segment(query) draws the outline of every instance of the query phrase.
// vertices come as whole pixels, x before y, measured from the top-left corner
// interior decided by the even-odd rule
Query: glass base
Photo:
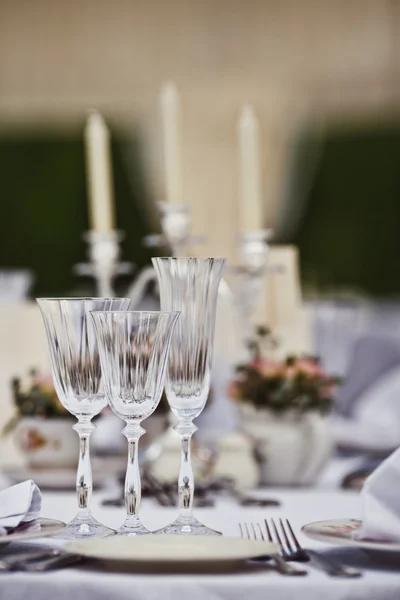
[[[116,532],[118,536],[135,536],[151,534],[151,532],[139,522],[136,526],[131,526],[125,522]]]
[[[71,522],[67,524],[66,528],[53,536],[53,539],[67,540],[93,538],[102,538],[116,534],[115,530],[107,527],[96,520],[90,514],[86,517],[76,516]]]
[[[128,514],[122,526],[116,532],[118,536],[137,536],[151,534],[151,533],[141,522],[137,515],[130,515]]]
[[[222,533],[209,528],[204,525],[195,518],[193,517],[178,517],[174,522],[167,526],[162,529],[156,531],[155,534],[180,535],[200,535],[217,536],[222,535]]]

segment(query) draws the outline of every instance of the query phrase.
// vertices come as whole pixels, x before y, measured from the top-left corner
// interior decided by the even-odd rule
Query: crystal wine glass
[[[150,533],[142,524],[139,517],[139,510],[141,495],[141,486],[138,459],[138,442],[145,431],[141,426],[141,422],[152,414],[158,405],[163,391],[167,358],[171,337],[179,312],[96,312],[92,313],[95,325],[105,388],[109,403],[115,414],[127,423],[122,432],[128,440],[128,460],[124,490],[126,511],[126,520],[116,534],[123,535],[140,535]]]
[[[93,324],[88,311],[99,309],[116,311],[129,308],[130,300],[114,298],[80,298],[50,299],[41,298],[37,299],[43,318],[49,346],[54,385],[59,398],[64,407],[79,420],[73,427],[80,439],[80,449],[76,485],[79,510],[76,516],[58,537],[65,539],[104,537],[115,532],[95,520],[90,511],[90,503],[92,492],[92,475],[89,451],[89,442],[90,436],[95,427],[90,420],[106,406],[107,401],[102,382],[100,362]]]
[[[157,533],[217,535],[218,533],[206,527],[194,517],[192,511],[194,488],[194,478],[191,464],[190,445],[192,435],[198,429],[192,422],[202,411],[209,395],[217,296],[218,288],[226,259],[206,258],[152,258],[157,275],[160,289],[162,310],[169,311],[181,310],[181,316],[173,333],[167,367],[166,384],[166,395],[172,411],[178,418],[178,423],[174,428],[181,437],[181,462],[178,485],[180,512],[178,519]]]

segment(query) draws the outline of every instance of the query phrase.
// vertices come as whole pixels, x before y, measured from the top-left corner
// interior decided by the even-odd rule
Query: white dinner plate
[[[44,518],[39,518],[28,523],[22,524],[17,528],[15,532],[0,536],[0,545],[7,544],[14,541],[26,541],[56,534],[65,528],[65,523],[57,520]]]
[[[279,551],[279,546],[274,543],[236,538],[207,536],[171,535],[147,535],[143,536],[117,536],[100,539],[79,540],[68,543],[64,548],[67,552],[93,558],[134,563],[141,565],[148,563],[161,563],[171,565],[205,564],[230,563],[237,563],[256,557],[273,554]]]
[[[302,527],[302,532],[309,537],[313,539],[338,545],[357,547],[363,549],[391,551],[392,552],[400,552],[400,543],[392,542],[386,542],[370,540],[358,540],[353,535],[362,527],[362,521],[358,519],[335,519],[333,520],[319,521],[308,524]]]

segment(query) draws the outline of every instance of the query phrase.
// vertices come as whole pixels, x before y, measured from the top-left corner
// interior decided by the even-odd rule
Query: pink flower
[[[320,365],[316,362],[309,359],[303,358],[296,361],[294,366],[296,370],[302,374],[306,375],[310,377],[324,377],[324,372]]]
[[[254,368],[263,376],[269,378],[275,377],[281,375],[282,371],[282,364],[276,361],[261,358],[251,361],[250,366]]]
[[[33,385],[39,387],[42,391],[42,392],[51,396],[53,396],[56,394],[54,386],[52,377],[48,375],[44,376],[40,375],[38,375],[34,377],[33,381]]]
[[[295,366],[296,365],[290,364],[292,365],[285,365],[284,368],[283,377],[290,380],[295,378],[297,376],[298,372]]]
[[[51,376],[49,375],[36,375],[33,380],[33,383],[38,386],[49,387],[53,387],[53,381]]]
[[[228,391],[227,389],[228,395],[229,397],[233,399],[240,399],[241,396],[237,382],[233,381],[231,381],[228,386]]]
[[[333,384],[328,384],[320,388],[319,392],[319,396],[321,400],[333,398],[332,397],[336,386]]]

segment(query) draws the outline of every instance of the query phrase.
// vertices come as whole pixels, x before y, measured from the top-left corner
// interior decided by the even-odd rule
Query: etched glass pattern
[[[53,380],[58,397],[64,406],[78,421],[73,427],[78,433],[80,440],[80,449],[76,488],[79,508],[78,514],[60,535],[64,540],[85,537],[104,537],[114,532],[101,524],[92,517],[90,510],[90,503],[92,492],[92,476],[89,449],[90,436],[95,427],[90,421],[107,405],[107,398],[103,387],[99,355],[93,324],[89,312],[93,310],[127,310],[131,300],[123,298],[69,298],[49,299],[41,298],[37,299],[43,318],[49,346]]]
[[[138,461],[138,445],[140,437],[145,431],[141,426],[141,421],[151,415],[158,406],[163,391],[167,357],[172,331],[179,316],[178,312],[169,313],[159,312],[92,312],[96,330],[105,388],[109,403],[114,413],[126,422],[123,432],[128,441],[128,462],[125,481],[125,504],[127,515],[124,523],[117,533],[121,535],[140,535],[150,533],[142,524],[139,517],[139,510],[141,495],[140,475]]]
[[[180,515],[175,522],[163,529],[159,533],[184,534],[213,534],[217,533],[201,524],[192,514],[194,483],[190,454],[190,443],[192,435],[197,429],[193,421],[202,411],[206,403],[210,388],[217,295],[225,260],[212,258],[153,258],[153,264],[157,274],[160,290],[162,311],[181,311],[181,316],[173,333],[167,369],[166,384],[166,392],[170,408],[179,420],[175,428],[181,438],[181,464],[178,485],[180,508]]]

